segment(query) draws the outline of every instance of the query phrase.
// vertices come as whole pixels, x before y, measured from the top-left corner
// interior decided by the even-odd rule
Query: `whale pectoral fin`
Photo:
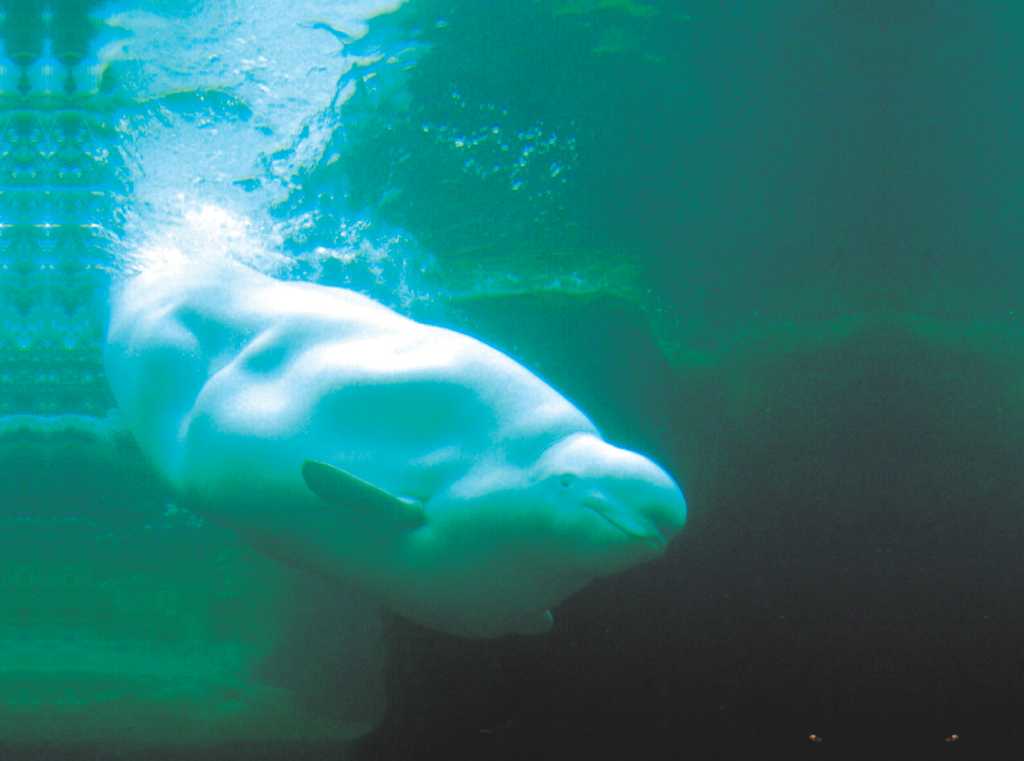
[[[302,476],[308,488],[321,499],[331,505],[372,514],[377,519],[383,519],[405,529],[413,529],[425,523],[425,514],[422,505],[416,501],[396,496],[342,469],[320,462],[308,460],[302,464]]]
[[[549,633],[554,623],[552,614],[550,610],[546,610],[525,615],[515,621],[512,633],[526,635],[536,635]]]

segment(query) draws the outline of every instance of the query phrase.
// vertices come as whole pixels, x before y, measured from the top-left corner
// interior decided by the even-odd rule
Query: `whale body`
[[[586,416],[546,383],[503,353],[463,333],[417,322],[353,291],[303,282],[277,280],[235,263],[202,264],[186,260],[144,270],[120,283],[114,294],[104,365],[123,417],[147,458],[188,507],[239,532],[251,545],[292,565],[350,585],[396,613],[432,628],[466,637],[545,632],[552,624],[551,608],[592,580],[658,557],[686,519],[686,502],[677,483],[648,457],[606,443]]]

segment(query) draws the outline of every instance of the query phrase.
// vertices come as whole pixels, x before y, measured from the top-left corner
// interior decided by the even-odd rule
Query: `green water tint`
[[[439,287],[450,291],[557,290],[642,290],[633,246],[644,198],[656,189],[632,184],[648,168],[663,164],[665,157],[635,150],[655,132],[678,122],[680,104],[670,80],[690,30],[686,16],[659,3],[617,2],[498,2],[483,4],[453,0],[427,0],[408,4],[381,23],[396,37],[397,71],[356,79],[357,93],[345,106],[345,119],[325,153],[344,160],[323,162],[302,176],[300,186],[277,210],[284,217],[310,212],[323,216],[317,232],[303,234],[302,245],[335,228],[331,209],[372,209],[375,222],[406,230],[438,259]]]
[[[1012,315],[989,313],[974,289],[916,276],[912,257],[868,245],[839,239],[840,253],[819,246],[835,209],[799,206],[775,166],[829,147],[799,124],[814,121],[798,102],[793,121],[765,128],[798,130],[779,158],[758,141],[719,168],[705,132],[687,143],[687,125],[715,131],[686,98],[729,101],[731,79],[716,97],[710,75],[690,72],[691,50],[717,44],[703,14],[689,15],[670,3],[633,0],[554,0],[547,2],[414,0],[379,25],[397,37],[395,71],[361,80],[321,159],[304,169],[274,213],[283,220],[316,210],[317,225],[284,242],[290,253],[331,244],[349,209],[367,209],[377,224],[400,228],[436,257],[437,302],[423,307],[518,357],[590,412],[610,438],[653,451],[702,497],[694,505],[695,530],[707,525],[722,493],[749,507],[764,498],[743,489],[813,490],[832,462],[804,451],[809,440],[846,455],[836,441],[858,421],[833,417],[846,404],[866,417],[926,398],[929,438],[985,441],[996,456],[972,460],[968,470],[982,494],[1001,478],[1024,416],[1024,334]],[[112,406],[100,362],[111,251],[131,189],[119,153],[117,119],[135,105],[115,66],[97,70],[91,52],[108,29],[91,14],[100,3],[6,0],[0,36],[10,76],[0,96],[0,429],[0,476],[19,486],[0,511],[0,740],[159,744],[344,737],[326,710],[261,677],[260,669],[284,637],[292,582],[273,564],[242,549],[232,536],[177,510],[128,440],[112,433],[105,417]],[[784,250],[744,257],[726,252],[757,250],[759,232],[779,233],[763,216],[745,214],[724,202],[751,198],[728,188],[748,181],[741,162],[751,158],[778,216],[800,217]],[[212,113],[241,122],[251,117],[246,105],[214,92]],[[923,471],[933,480],[964,465],[958,450]],[[193,108],[201,94],[168,94],[171,110]],[[873,372],[912,365],[892,389]],[[759,525],[747,512],[718,518],[721,526]],[[845,135],[843,110],[816,115]],[[731,130],[743,132],[748,113],[736,107]],[[49,427],[19,423],[21,416],[47,416]],[[751,8],[753,30],[771,14]],[[873,405],[881,388],[889,406]]]
[[[9,485],[0,514],[0,743],[98,743],[114,747],[293,739],[342,739],[351,731],[297,703],[293,690],[272,685],[254,673],[278,642],[277,622],[289,618],[279,607],[294,591],[281,568],[240,548],[233,535],[213,529],[175,507],[126,437],[114,434],[106,417],[113,405],[100,362],[113,248],[130,188],[119,151],[118,120],[133,108],[129,93],[119,89],[114,72],[90,57],[97,36],[110,32],[89,14],[99,2],[0,2],[7,88],[0,91],[0,266],[0,474]]]
[[[4,743],[102,744],[115,749],[158,745],[164,747],[272,740],[345,740],[358,730],[332,719],[328,699],[315,706],[298,700],[294,688],[262,672],[296,618],[295,595],[309,594],[309,583],[243,547],[233,533],[212,527],[170,502],[128,439],[78,421],[71,429],[44,434],[10,433],[0,439],[0,472],[19,478],[20,488],[5,504],[0,543],[0,735]],[[305,647],[318,648],[318,633],[303,638]]]
[[[118,170],[113,115],[105,98],[80,92],[79,79],[90,89],[94,83],[83,62],[98,25],[89,18],[92,2],[19,2],[2,3],[4,17],[0,35],[6,60],[6,89],[0,92],[0,264],[0,310],[6,323],[0,343],[0,415],[33,414],[101,414],[111,406],[99,362],[103,314],[95,303],[103,297],[110,263],[109,236],[116,227],[116,209],[125,190]]]

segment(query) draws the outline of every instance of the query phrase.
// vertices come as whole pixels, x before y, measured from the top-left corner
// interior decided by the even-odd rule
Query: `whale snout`
[[[681,491],[674,483],[653,488],[651,482],[645,481],[638,484],[629,484],[632,488],[615,490],[627,493],[618,496],[590,494],[581,501],[584,507],[596,513],[628,537],[641,541],[651,549],[660,552],[664,551],[671,539],[684,526],[686,515],[686,503]]]
[[[583,439],[576,441],[578,464],[584,466],[580,469],[591,476],[596,487],[582,499],[583,506],[597,513],[627,536],[641,541],[652,549],[663,552],[673,536],[681,530],[687,518],[687,504],[682,491],[675,481],[665,470],[643,455],[613,446],[599,439]]]
[[[649,550],[661,553],[686,522],[687,506],[682,490],[672,477],[656,463],[641,454],[617,447],[592,434],[577,434],[562,441],[549,449],[542,461],[546,473],[570,472],[580,476],[584,488],[578,493],[577,504],[598,515],[622,534]]]
[[[670,476],[655,465],[660,477],[656,479],[649,495],[642,499],[637,510],[647,518],[666,543],[683,528],[687,517],[687,504],[681,489]]]
[[[591,495],[583,499],[582,503],[584,507],[594,512],[627,537],[641,541],[660,551],[667,545],[668,539],[662,528],[652,521],[645,518],[643,514],[626,506],[596,495]]]

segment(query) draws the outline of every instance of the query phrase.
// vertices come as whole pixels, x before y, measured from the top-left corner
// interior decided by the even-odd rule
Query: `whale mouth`
[[[639,540],[650,545],[658,551],[663,551],[668,543],[667,539],[658,528],[635,516],[616,509],[603,499],[591,496],[583,500],[584,507],[594,512],[619,531],[631,539]]]

